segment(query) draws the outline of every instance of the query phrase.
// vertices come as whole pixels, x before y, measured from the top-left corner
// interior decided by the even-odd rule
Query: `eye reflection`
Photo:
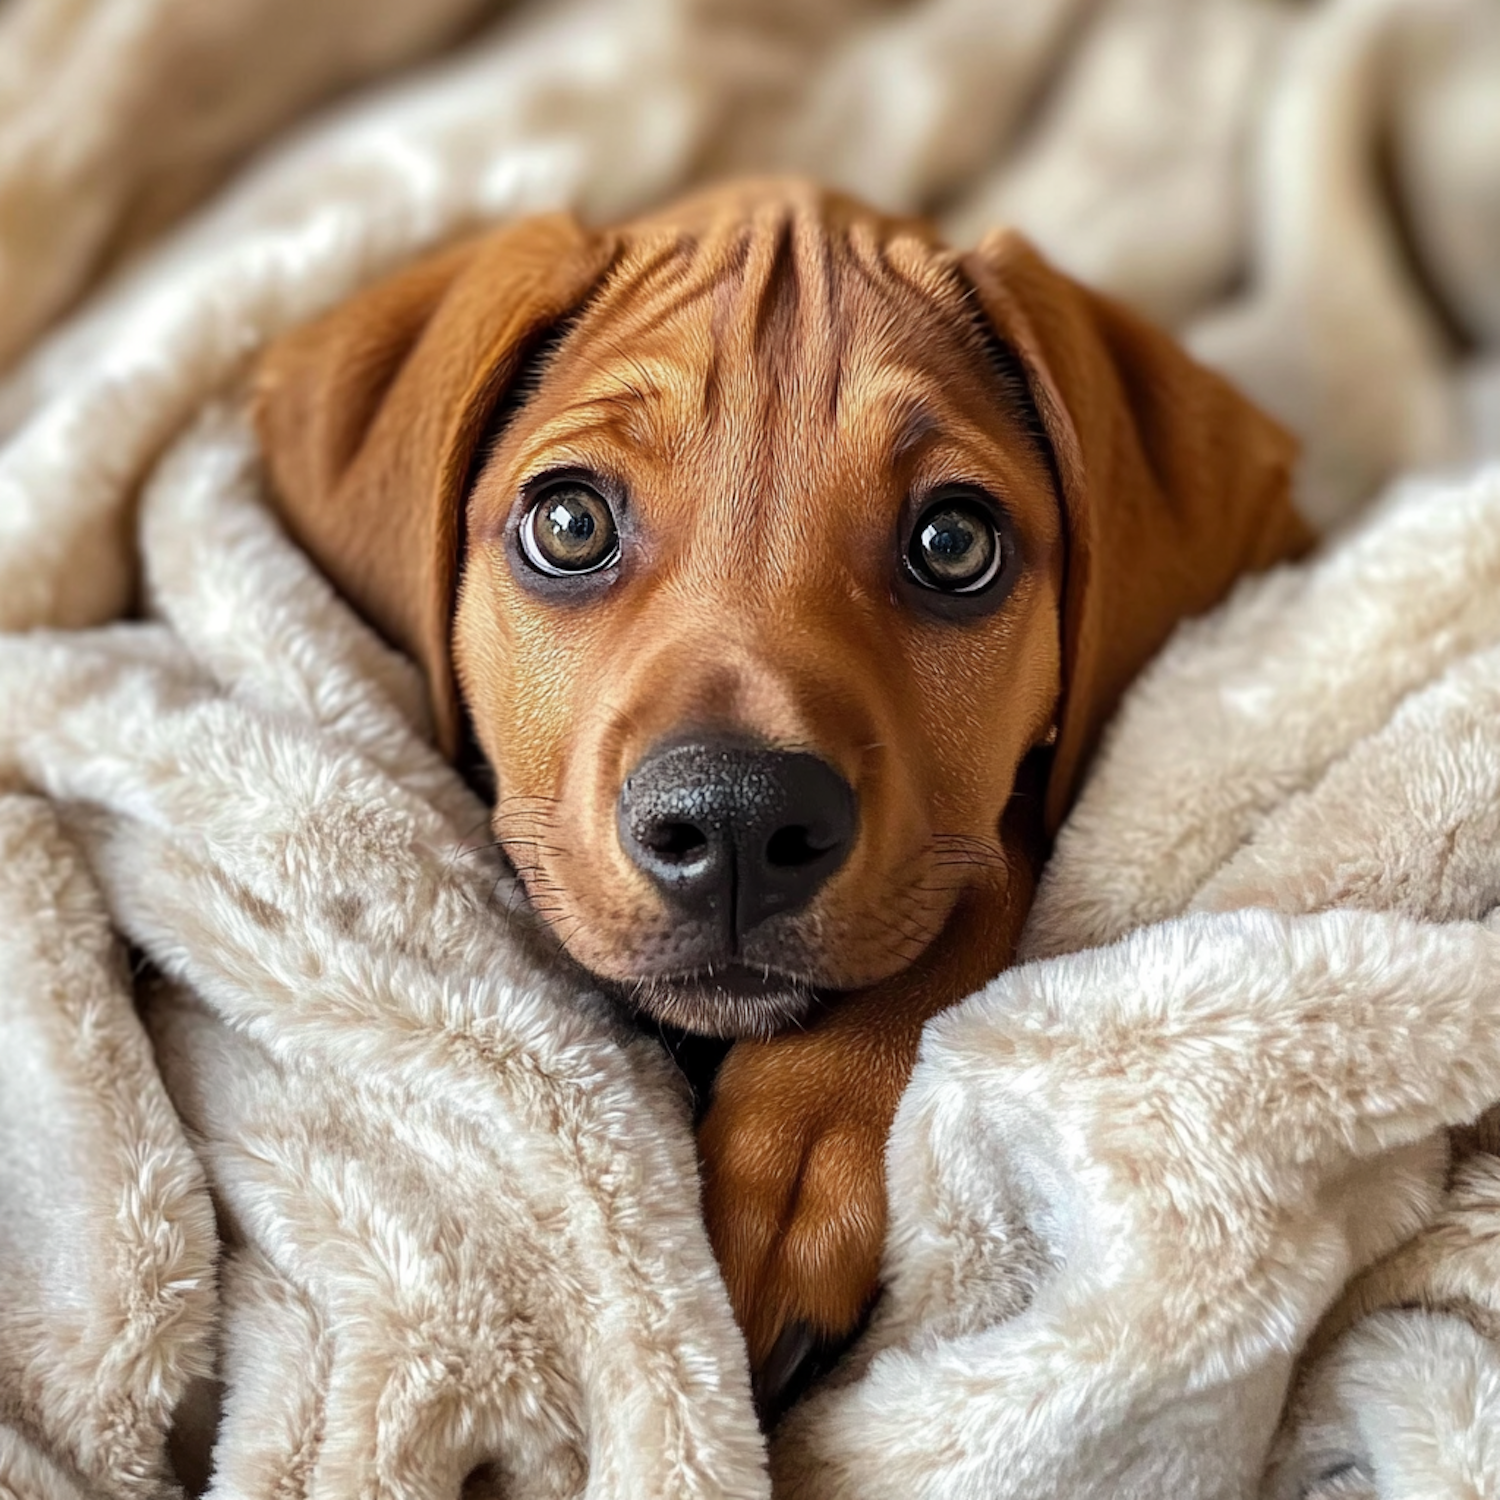
[[[977,502],[944,499],[929,507],[919,518],[906,554],[907,570],[923,586],[948,593],[971,593],[981,591],[999,575],[1004,561],[1004,546],[993,517]]]
[[[547,487],[534,501],[518,528],[521,549],[528,563],[548,576],[566,576],[594,572],[611,564],[618,558],[620,549],[617,525],[609,504],[594,487],[573,479]]]

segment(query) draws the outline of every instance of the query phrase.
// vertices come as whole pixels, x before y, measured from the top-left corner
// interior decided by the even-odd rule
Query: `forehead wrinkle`
[[[590,299],[583,320],[659,315],[662,303],[669,301],[685,289],[691,293],[695,287],[692,277],[696,256],[694,242],[681,236],[648,236],[635,241],[610,268]]]
[[[982,433],[992,448],[997,441],[1014,442],[1034,453],[1045,453],[1045,440],[1037,435],[1037,423],[1022,377],[1010,378],[997,361],[993,335],[952,252],[936,250],[914,237],[899,237],[883,247],[868,230],[851,236],[851,267],[857,285],[879,301],[886,314],[881,337],[914,352],[924,364],[917,378],[930,384],[932,370],[946,370],[956,377],[962,392],[954,390],[952,380],[935,388],[939,427],[962,411],[992,410],[994,419],[980,424],[964,421],[965,429]],[[897,453],[925,440],[915,419],[898,437]],[[913,326],[912,313],[919,313],[920,323]]]
[[[716,280],[696,253],[696,243],[675,235],[666,241],[647,240],[637,251],[638,259],[626,259],[616,266],[576,320],[558,356],[559,365],[570,356],[601,367],[602,362],[590,357],[599,344],[609,348],[621,363],[640,366],[640,355],[632,352],[643,338],[648,338],[674,322],[688,320],[695,306],[710,297]]]
[[[984,358],[983,338],[975,324],[973,292],[959,272],[955,255],[940,251],[913,237],[898,237],[882,245],[867,229],[850,237],[850,266],[854,279],[872,292],[887,309],[910,309],[914,300],[930,318],[927,329],[946,329],[966,353]]]
[[[904,458],[941,430],[942,422],[925,397],[913,392],[906,392],[891,399],[886,406],[885,423],[889,431],[888,454],[891,463]]]
[[[1035,450],[1045,453],[1048,444],[1020,365],[1002,343],[985,314],[974,288],[961,273],[955,251],[932,252],[914,241],[893,241],[892,270],[941,312],[941,321],[961,350],[982,373],[997,405]]]
[[[780,393],[776,376],[767,379],[763,361],[770,341],[774,338],[775,294],[786,250],[785,215],[779,210],[768,216],[762,212],[734,243],[735,256],[722,264],[714,288],[709,344],[714,353],[705,371],[699,404],[706,428],[701,435],[705,452],[717,450],[718,466],[725,481],[719,503],[730,507],[735,532],[758,531],[765,506],[753,503],[774,484],[773,437]]]
[[[658,381],[657,376],[669,373],[671,365],[665,361],[655,366],[632,361],[629,376],[607,362],[591,361],[582,389],[565,404],[539,416],[537,423],[526,435],[516,461],[530,467],[562,446],[571,449],[570,461],[589,463],[587,455],[604,449],[668,451],[679,443],[682,422],[673,417],[680,398],[670,379]]]
[[[581,338],[554,367],[558,389],[575,392],[571,400],[555,412],[556,417],[576,413],[586,422],[597,412],[600,420],[611,420],[636,429],[636,440],[665,446],[678,443],[697,412],[702,376],[702,341],[692,339],[692,325],[680,333],[672,329],[655,330],[656,337],[642,336],[631,349],[622,341],[623,335],[605,326],[584,330]]]
[[[795,248],[791,222],[783,209],[769,216],[758,216],[769,220],[752,239],[740,285],[749,346],[757,358],[763,358],[765,353],[783,333],[782,325],[790,302],[795,302],[796,286]]]
[[[961,279],[954,265],[914,236],[887,243],[865,224],[829,226],[817,215],[781,204],[715,234],[648,245],[572,330],[570,354],[584,367],[583,394],[535,436],[541,444],[608,442],[653,449],[656,459],[695,469],[709,509],[724,506],[736,537],[763,532],[786,503],[846,448],[888,465],[902,461],[936,437],[948,436],[984,453],[1007,435],[993,422],[955,420],[989,386]],[[968,394],[957,404],[942,375],[957,373]],[[1009,403],[996,400],[996,416],[1003,420]]]
[[[534,459],[559,448],[568,447],[577,455],[596,454],[609,448],[623,454],[648,452],[663,461],[678,462],[688,437],[685,424],[674,415],[672,399],[637,399],[621,395],[579,405],[557,415],[529,436],[525,452]]]
[[[844,255],[842,232],[830,228],[813,215],[781,206],[761,215],[735,240],[736,260],[723,264],[715,297],[711,333],[712,354],[704,383],[704,413],[721,421],[731,408],[739,418],[758,421],[771,439],[773,427],[784,425],[789,413],[795,422],[818,410],[836,414],[843,380],[848,324],[840,281]],[[770,456],[765,444],[759,444],[762,464]]]
[[[795,244],[797,269],[795,321],[802,351],[817,350],[822,358],[802,361],[801,368],[807,379],[807,388],[803,393],[808,403],[836,415],[840,400],[850,318],[840,273],[842,263],[847,257],[842,234],[837,239],[819,225],[801,219],[796,226]]]
[[[566,466],[591,467],[598,464],[601,449],[622,446],[620,431],[622,417],[602,412],[591,419],[553,420],[528,435],[516,454],[511,467],[523,482],[534,473],[544,468]]]
[[[617,331],[622,336],[636,336],[653,332],[671,321],[684,318],[713,295],[716,279],[710,268],[693,261],[674,266],[668,275],[640,279],[628,287],[619,287],[617,297],[607,308],[601,308],[607,328],[612,323],[620,326]]]
[[[848,236],[846,263],[851,287],[862,287],[885,305],[895,301],[906,284],[894,272],[889,261],[889,245],[877,237],[870,226],[855,225]]]
[[[912,238],[895,238],[886,247],[885,263],[893,276],[923,299],[950,314],[957,314],[967,302],[966,286],[958,272],[956,256],[950,251],[939,251]]]
[[[743,367],[754,338],[727,326],[743,303],[736,295],[751,268],[752,252],[757,239],[754,227],[740,223],[728,231],[697,238],[673,236],[669,245],[656,245],[640,265],[624,264],[575,329],[571,342],[577,354],[601,343],[610,349],[620,367],[610,371],[630,395],[643,400],[654,396],[659,406],[670,411],[676,422],[664,422],[660,412],[646,418],[661,440],[683,441],[683,426],[695,417],[700,424],[711,424],[725,399],[723,378],[726,367]],[[667,344],[671,352],[652,359],[639,353],[641,343]],[[622,367],[634,367],[640,379],[626,377]],[[649,365],[656,378],[648,381],[644,367]]]

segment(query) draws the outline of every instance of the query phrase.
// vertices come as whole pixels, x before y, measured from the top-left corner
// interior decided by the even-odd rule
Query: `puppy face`
[[[468,496],[465,559],[453,637],[455,665],[473,725],[502,789],[493,825],[536,905],[575,958],[666,1021],[728,1035],[769,1030],[800,1015],[812,991],[865,987],[904,969],[941,934],[962,892],[978,885],[1002,895],[1008,868],[998,829],[1022,758],[1049,734],[1060,690],[1063,521],[1047,451],[1021,380],[1010,375],[950,256],[910,231],[886,234],[793,204],[773,204],[719,229],[642,234],[619,259],[534,375],[532,391],[503,425]]]
[[[1016,234],[1000,230],[960,256],[927,231],[799,181],[728,184],[616,229],[589,230],[565,214],[525,220],[434,254],[276,341],[256,372],[255,413],[274,498],[289,529],[369,622],[425,669],[439,745],[455,752],[464,708],[499,777],[495,827],[542,915],[576,958],[661,1017],[703,1032],[762,1032],[797,1018],[811,995],[893,982],[915,994],[943,953],[970,956],[954,997],[1002,966],[1041,840],[1061,822],[1099,732],[1128,683],[1180,618],[1210,608],[1239,576],[1302,550],[1310,538],[1289,503],[1294,446],[1285,433],[1161,332],[1052,268]]]

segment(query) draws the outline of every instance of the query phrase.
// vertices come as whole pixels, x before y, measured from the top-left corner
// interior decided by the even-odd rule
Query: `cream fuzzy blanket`
[[[698,1218],[687,1108],[667,1064],[560,968],[473,837],[485,816],[427,744],[414,671],[363,631],[267,517],[234,385],[264,339],[469,224],[570,201],[602,217],[725,167],[802,167],[894,206],[940,208],[956,236],[1006,217],[1061,261],[1165,319],[1307,436],[1306,509],[1331,524],[1399,473],[1469,460],[1494,442],[1500,311],[1500,16],[1491,0],[840,1],[604,0],[491,20],[482,0],[5,0],[0,5],[0,360],[0,628],[0,704],[0,1495],[249,1497],[817,1497],[1468,1497],[1500,1494],[1500,1131],[1476,1121],[1500,1090],[1500,470],[1404,483],[1308,564],[1246,587],[1216,617],[1184,629],[1130,697],[1050,865],[1021,966],[934,1024],[892,1138],[888,1294],[862,1346],[763,1445],[751,1416],[743,1356]],[[317,101],[446,46],[437,68],[344,103],[243,166],[249,152]],[[111,624],[138,597],[150,619]]]

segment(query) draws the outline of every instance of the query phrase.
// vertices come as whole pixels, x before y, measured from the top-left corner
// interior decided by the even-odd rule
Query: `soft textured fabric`
[[[78,1223],[22,1225],[44,1281],[0,1312],[1,1341],[25,1398],[16,1427],[106,1493],[127,1477],[141,1494],[161,1492],[167,1418],[216,1358],[224,1389],[212,1494],[451,1495],[472,1468],[494,1461],[494,1489],[509,1496],[595,1494],[753,1496],[766,1492],[742,1351],[700,1222],[686,1101],[654,1043],[629,1040],[513,908],[515,894],[484,849],[463,849],[485,816],[408,720],[425,718],[417,674],[360,628],[258,505],[256,449],[244,423],[209,417],[167,456],[143,504],[151,603],[166,623],[8,641],[0,673],[0,779],[37,786],[65,815],[68,833],[32,801],[33,867],[52,857],[70,888],[57,909],[20,860],[4,871],[44,921],[12,913],[35,950],[6,973],[27,1019],[78,988],[48,1081],[92,1098],[104,1069],[87,1004],[127,1031],[112,1047],[149,1079],[143,1104],[94,1126],[46,1176],[98,1194],[112,1213]],[[164,1109],[107,935],[103,910],[163,968],[143,1013],[180,1124]],[[28,1121],[78,1112],[6,1094],[7,1141],[28,1139]],[[212,1217],[184,1135],[208,1171],[223,1244],[215,1292]],[[65,1245],[102,1263],[70,1272],[45,1254]],[[128,1241],[115,1226],[118,1199],[142,1225]],[[52,1314],[72,1304],[91,1348]],[[89,859],[98,887],[81,878],[75,846]],[[135,1081],[122,1072],[96,1110]]]
[[[338,0],[217,0],[207,8],[193,0],[131,0],[95,5],[76,0],[12,0],[0,15],[0,224],[0,364],[7,361],[75,295],[78,287],[211,190],[249,147],[326,96],[431,51],[472,23],[504,8],[497,0]]]
[[[364,631],[268,518],[236,382],[265,340],[463,228],[562,204],[602,221],[724,168],[803,168],[896,209],[934,209],[959,243],[1011,220],[1060,263],[1164,320],[1306,438],[1301,494],[1310,519],[1347,517],[1390,477],[1500,449],[1500,20],[1490,0],[1043,0],[1043,4],[624,0],[538,8],[458,41],[497,6],[365,4],[357,47],[338,0],[217,0],[211,11],[172,0],[13,0],[0,11],[0,350],[0,627],[0,685],[0,1487],[22,1496],[175,1495],[182,1480],[224,1497],[456,1494],[596,1497],[768,1495],[772,1485],[727,1304],[698,1221],[687,1108],[662,1056],[626,1034],[520,913],[475,837],[484,815],[430,746],[417,674]],[[1500,475],[1409,484],[1311,563],[1273,576],[1179,635],[1127,701],[1056,851],[1021,966],[934,1024],[890,1144],[889,1292],[863,1345],[777,1432],[768,1463],[778,1496],[859,1497],[1466,1496],[1500,1491],[1496,1441],[1500,1179],[1492,1124],[1455,1132],[1500,1097]],[[266,133],[352,84],[451,43],[452,57],[266,142]]]

